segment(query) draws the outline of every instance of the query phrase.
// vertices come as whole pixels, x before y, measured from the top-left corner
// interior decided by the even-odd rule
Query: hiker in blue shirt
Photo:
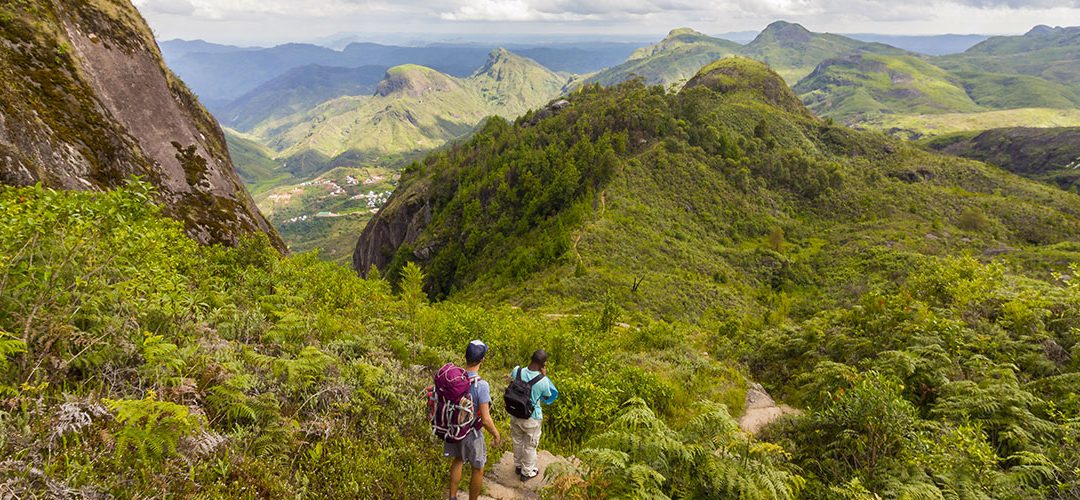
[[[548,354],[543,350],[537,350],[533,354],[528,366],[524,368],[516,367],[510,374],[510,381],[520,380],[531,384],[531,403],[534,408],[530,418],[519,418],[511,415],[511,434],[513,446],[515,469],[521,480],[526,481],[538,475],[537,460],[537,449],[540,437],[543,414],[541,403],[550,405],[558,398],[558,391],[547,375]]]

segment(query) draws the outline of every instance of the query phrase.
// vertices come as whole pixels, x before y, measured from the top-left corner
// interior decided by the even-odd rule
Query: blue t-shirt
[[[534,409],[531,418],[535,420],[542,420],[543,417],[541,403],[546,404],[551,404],[558,398],[558,392],[550,378],[546,377],[532,386],[531,399]],[[530,381],[541,373],[531,370],[526,367],[516,367],[510,374],[511,380],[518,378],[518,371],[521,370],[525,381]]]

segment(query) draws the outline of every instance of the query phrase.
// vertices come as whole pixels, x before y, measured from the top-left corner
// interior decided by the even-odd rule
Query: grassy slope
[[[857,121],[866,115],[878,113],[890,114],[960,112],[981,111],[980,106],[969,96],[962,85],[946,72],[916,57],[872,54],[859,54],[826,61],[794,88],[813,111],[820,115],[840,118],[846,121]]]
[[[998,128],[1021,127],[1047,128],[1080,126],[1080,110],[1069,109],[1025,108],[1019,109],[988,111],[984,112],[922,115],[880,115],[859,125],[861,126],[886,131],[899,136],[911,138],[923,138],[968,131],[977,131]]]
[[[573,96],[570,109],[531,128],[507,132],[493,125],[448,160],[429,161],[407,174],[395,198],[421,193],[436,202],[433,223],[411,246],[427,249],[425,259],[436,290],[462,289],[456,296],[464,300],[504,302],[559,312],[584,307],[608,292],[641,313],[672,319],[706,321],[733,309],[769,316],[822,305],[822,300],[840,300],[870,284],[893,278],[911,263],[942,253],[982,252],[1003,245],[1032,250],[1076,238],[1080,231],[1077,197],[979,163],[931,154],[879,135],[826,125],[804,112],[790,112],[762,101],[762,89],[730,89],[725,95],[700,87],[667,96],[631,85],[605,91],[593,90]],[[477,178],[503,179],[496,166],[471,174],[471,161],[494,162],[480,145],[494,137],[510,138],[498,150],[530,149],[533,141],[552,143],[535,135],[580,128],[586,135],[598,115],[622,124],[621,113],[658,119],[625,130],[602,128],[611,133],[625,132],[630,140],[613,177],[599,190],[580,188],[580,198],[527,232],[485,236],[483,227],[501,227],[502,222],[475,216],[470,200],[481,197],[479,210],[520,217],[504,205],[477,193],[493,192]],[[959,228],[962,212],[975,210],[991,221],[977,232]],[[799,300],[782,305],[755,292],[763,287],[784,290]],[[744,153],[727,159],[705,152],[737,143]],[[720,68],[747,64],[743,74],[757,73],[762,68],[741,58],[718,62]],[[781,228],[787,241],[770,249],[767,236]],[[450,192],[438,179],[455,179]],[[633,293],[630,284],[643,277],[645,282]],[[466,248],[467,261],[453,256]],[[526,190],[520,203],[532,203]],[[591,178],[582,169],[581,183]],[[698,133],[712,129],[713,138]]]
[[[283,75],[260,86],[222,108],[218,114],[226,125],[242,131],[249,131],[260,123],[309,110],[321,103],[342,96],[370,95],[384,75],[387,68],[382,66],[365,66],[357,68],[345,68],[309,65],[291,70]]]
[[[653,45],[639,49],[632,54],[623,64],[604,70],[586,79],[583,83],[599,83],[603,85],[613,85],[634,76],[642,77],[647,84],[661,84],[668,85],[683,82],[694,76],[698,69],[714,60],[738,54],[741,48],[739,44],[722,39],[712,38],[687,28],[682,28],[671,31],[665,39]]]
[[[1067,85],[1075,92],[1080,92],[1080,28],[1065,28],[1059,29],[1042,30],[1036,29],[1023,36],[1003,37],[994,37],[975,46],[963,53],[939,58],[938,63],[947,69],[959,71],[966,70],[975,70],[999,73],[1030,75]]]
[[[857,51],[875,52],[890,54],[905,54],[902,50],[881,44],[861,42],[844,36],[825,33],[812,33],[800,25],[779,21],[770,25],[749,44],[744,47],[741,54],[766,63],[777,71],[791,86],[808,75],[823,61]]]
[[[674,30],[661,42],[638,50],[623,64],[600,72],[586,79],[584,83],[616,84],[638,75],[647,83],[669,85],[683,83],[695,75],[698,69],[717,59],[739,55],[766,62],[792,85],[810,73],[821,61],[856,51],[867,51],[887,53],[905,53],[900,50],[880,44],[870,44],[838,35],[811,33],[800,25],[777,21],[768,27],[753,41],[745,46],[725,40],[710,37],[686,28]]]
[[[273,158],[274,152],[257,142],[254,138],[228,128],[224,129],[230,154],[239,175],[253,196],[277,186],[296,180],[289,172],[283,170],[280,163]]]

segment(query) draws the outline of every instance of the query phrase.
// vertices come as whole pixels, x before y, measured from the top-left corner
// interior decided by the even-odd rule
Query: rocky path
[[[499,461],[493,467],[489,466],[485,474],[485,483],[480,500],[536,500],[540,498],[539,491],[548,484],[545,475],[548,466],[554,463],[567,461],[568,459],[554,455],[547,451],[538,451],[538,461],[539,475],[525,482],[520,481],[515,472],[512,452],[506,452]],[[459,493],[458,499],[463,500],[468,498],[467,490]]]
[[[785,415],[798,413],[798,410],[786,405],[777,405],[771,397],[760,384],[752,383],[748,389],[746,398],[745,413],[740,419],[739,424],[743,431],[750,434],[755,434],[767,425]]]

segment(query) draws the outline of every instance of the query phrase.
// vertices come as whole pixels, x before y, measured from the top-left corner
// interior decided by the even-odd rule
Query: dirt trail
[[[549,465],[560,462],[568,462],[575,459],[558,456],[543,450],[538,452],[538,462],[539,474],[534,478],[522,483],[515,472],[512,452],[505,452],[499,461],[492,466],[490,462],[485,474],[484,488],[479,500],[540,500],[540,490],[548,485],[548,479],[544,476]],[[799,410],[786,405],[778,405],[760,384],[752,383],[748,389],[746,399],[746,411],[738,422],[744,432],[754,434],[781,417],[786,415],[799,413]],[[457,497],[462,500],[468,498],[468,491],[461,491]]]
[[[743,431],[753,435],[769,424],[783,416],[790,414],[798,414],[798,410],[786,405],[777,405],[771,397],[760,384],[752,383],[748,389],[746,399],[746,412],[739,420],[739,424]]]
[[[512,452],[506,452],[499,461],[493,466],[489,463],[488,469],[485,473],[485,479],[483,491],[480,497],[481,500],[536,500],[540,498],[539,491],[548,484],[545,473],[549,465],[559,462],[566,462],[570,459],[554,455],[547,451],[538,451],[538,463],[539,475],[525,482],[520,481],[514,469],[513,456]],[[458,499],[464,500],[468,498],[468,493],[464,491],[459,493]]]

